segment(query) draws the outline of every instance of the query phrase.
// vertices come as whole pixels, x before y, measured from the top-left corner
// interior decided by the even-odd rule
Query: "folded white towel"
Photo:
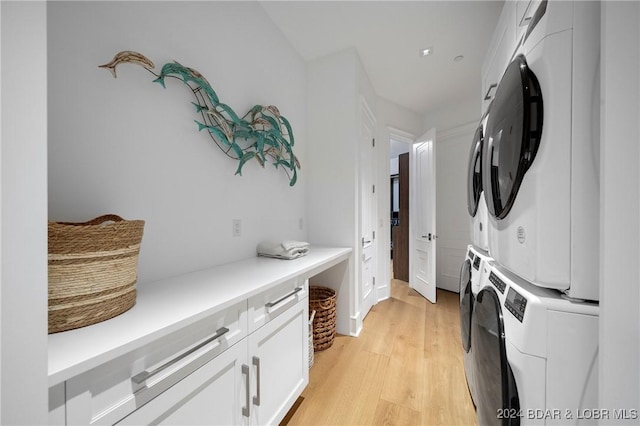
[[[264,241],[259,243],[257,247],[257,252],[259,256],[263,256],[284,259],[294,259],[306,255],[309,248],[309,243],[289,240],[284,242]]]
[[[299,249],[304,248],[308,248],[310,244],[307,242],[291,240],[286,240],[281,243],[283,248],[286,250]]]

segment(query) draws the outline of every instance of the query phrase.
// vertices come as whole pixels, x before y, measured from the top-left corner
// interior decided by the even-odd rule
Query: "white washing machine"
[[[561,290],[573,298],[595,301],[599,299],[598,261],[599,231],[599,84],[600,2],[542,1],[498,86],[487,123],[483,151],[482,179],[489,215],[489,252],[496,261],[521,277],[539,286]]]
[[[475,405],[475,387],[473,374],[472,361],[471,325],[473,306],[477,293],[479,292],[482,280],[481,274],[484,269],[484,264],[492,260],[486,252],[471,245],[467,246],[467,254],[462,266],[460,276],[460,318],[461,338],[463,353],[463,359],[466,379],[471,397]]]
[[[533,285],[512,274],[494,262],[486,262],[483,276],[483,285],[474,304],[471,328],[471,337],[473,344],[473,365],[478,423],[482,425],[516,425],[586,424],[598,422],[589,413],[598,406],[598,304],[573,302],[558,292]]]
[[[488,221],[488,212],[483,189],[482,188],[482,176],[481,172],[482,162],[482,151],[484,140],[484,132],[488,116],[485,114],[480,123],[474,135],[469,156],[467,188],[467,200],[468,212],[470,216],[470,235],[472,244],[485,252],[489,252]]]

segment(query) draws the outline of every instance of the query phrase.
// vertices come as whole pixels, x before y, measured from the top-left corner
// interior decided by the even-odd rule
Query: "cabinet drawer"
[[[308,296],[308,280],[293,279],[263,292],[249,299],[248,313],[249,327],[249,333],[251,333],[260,327],[264,325],[281,314],[301,300]]]
[[[247,319],[246,300],[181,330],[175,332],[139,349],[71,379],[66,383],[67,405],[67,424],[91,425],[96,424],[114,424],[148,402],[247,336]]]
[[[247,402],[244,396],[247,392],[245,381],[240,373],[241,369],[241,364],[246,363],[247,345],[245,339],[210,361],[157,397],[119,422],[118,426],[161,425],[205,425],[209,426],[218,425],[237,425],[242,423],[242,404]]]

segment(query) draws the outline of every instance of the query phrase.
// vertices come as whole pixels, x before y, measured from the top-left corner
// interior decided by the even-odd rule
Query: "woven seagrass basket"
[[[114,317],[135,306],[138,256],[143,233],[144,220],[125,220],[116,215],[104,215],[84,223],[48,222],[48,333],[54,333],[94,324]]]
[[[310,318],[308,324],[308,352],[309,368],[313,367],[315,355],[314,357],[313,330],[313,320],[315,316],[316,312],[312,311],[310,315]]]
[[[321,351],[329,348],[333,344],[336,332],[336,293],[332,289],[320,286],[309,286],[309,311],[316,311],[313,321],[313,339],[314,351]]]

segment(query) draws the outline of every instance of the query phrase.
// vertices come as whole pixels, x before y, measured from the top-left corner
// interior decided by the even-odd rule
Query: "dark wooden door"
[[[398,156],[399,164],[399,182],[398,186],[399,196],[399,214],[398,212],[399,223],[394,232],[393,251],[393,258],[394,278],[408,282],[409,280],[409,152]]]

